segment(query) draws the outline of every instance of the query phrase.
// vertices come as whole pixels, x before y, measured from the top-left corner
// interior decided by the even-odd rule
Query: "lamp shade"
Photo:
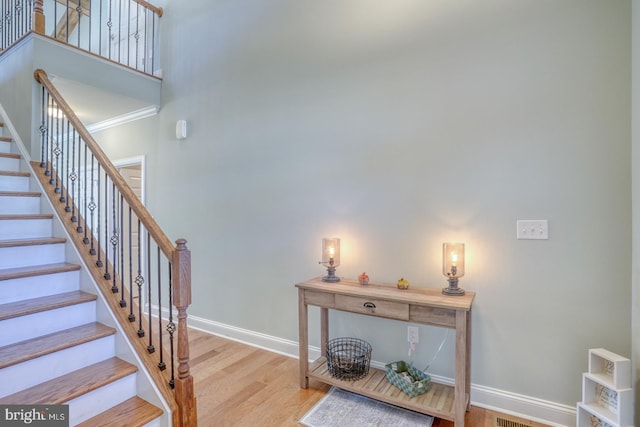
[[[443,243],[443,275],[449,278],[459,278],[464,276],[465,272],[465,250],[464,243],[459,243]]]
[[[322,243],[322,259],[321,263],[326,267],[336,267],[340,265],[340,238],[323,238]]]

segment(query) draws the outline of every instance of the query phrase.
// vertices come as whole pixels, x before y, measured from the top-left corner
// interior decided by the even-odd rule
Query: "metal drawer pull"
[[[376,306],[374,303],[370,302],[365,302],[363,305],[364,307],[369,309],[372,313],[373,311],[374,313]]]

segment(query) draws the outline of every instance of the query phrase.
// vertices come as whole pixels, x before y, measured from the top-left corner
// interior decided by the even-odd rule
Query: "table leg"
[[[320,308],[321,322],[321,356],[326,357],[326,350],[327,344],[329,337],[329,329],[328,312],[328,308]]]
[[[472,330],[471,327],[471,323],[472,313],[470,308],[466,315],[466,348],[465,352],[466,362],[466,379],[465,377],[466,387],[465,392],[468,397],[466,409],[468,412],[470,409],[470,399],[471,377],[471,334]]]
[[[305,302],[304,297],[304,289],[298,289],[298,300],[299,340],[299,363],[300,387],[304,389],[308,388],[309,380],[307,375],[309,362],[308,349],[308,307]]]
[[[455,380],[454,403],[455,416],[454,427],[464,427],[465,419],[465,414],[467,409],[466,396],[468,372],[467,343],[467,311],[463,310],[456,310],[456,317],[455,369]]]

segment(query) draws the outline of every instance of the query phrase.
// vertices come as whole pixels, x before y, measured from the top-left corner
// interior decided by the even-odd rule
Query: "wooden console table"
[[[468,292],[463,296],[447,296],[442,294],[441,289],[411,287],[407,290],[401,290],[393,285],[370,284],[361,286],[357,281],[343,279],[337,283],[323,283],[319,277],[295,285],[298,289],[299,320],[300,388],[307,388],[311,379],[336,386],[371,398],[454,422],[455,427],[464,427],[465,412],[469,409],[470,378],[471,307],[475,292]],[[340,380],[329,375],[326,360],[326,345],[329,338],[328,309],[337,310],[428,325],[433,325],[455,329],[455,387],[432,382],[428,392],[418,396],[410,398],[386,380],[386,372],[371,367],[366,377],[355,381]],[[310,365],[308,351],[308,305],[320,307],[321,323],[321,357]]]

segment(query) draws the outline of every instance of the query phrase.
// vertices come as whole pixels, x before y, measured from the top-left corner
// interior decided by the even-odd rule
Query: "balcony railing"
[[[0,51],[5,50],[31,32],[40,34],[147,74],[156,75],[159,69],[158,50],[158,29],[163,10],[143,0],[0,0]]]

